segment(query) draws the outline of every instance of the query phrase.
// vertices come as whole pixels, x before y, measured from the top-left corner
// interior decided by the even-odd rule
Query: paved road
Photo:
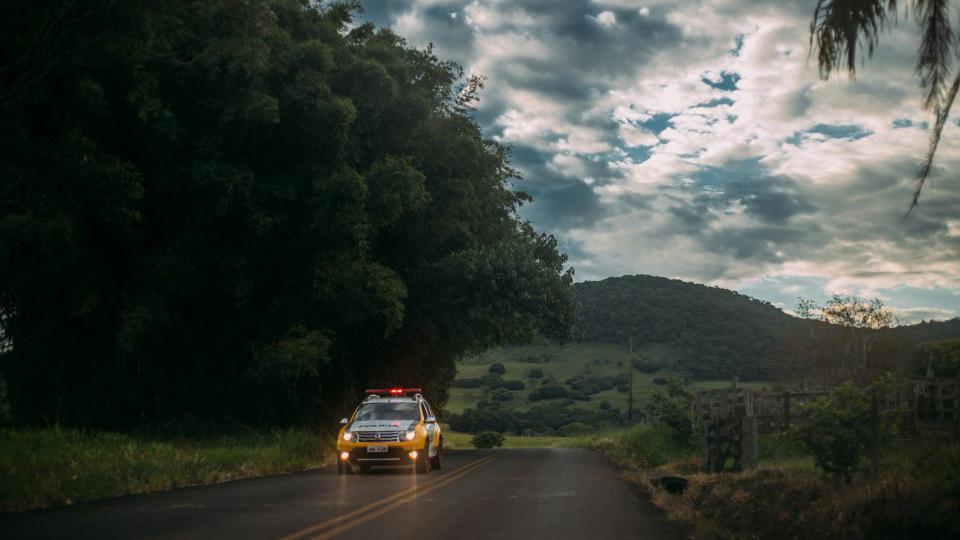
[[[337,538],[391,540],[424,539],[588,539],[593,540],[638,538],[655,540],[686,537],[686,532],[673,523],[666,522],[659,512],[617,475],[617,470],[596,453],[579,449],[452,450],[444,455],[444,470],[418,476],[399,471],[376,471],[365,475],[337,476],[334,469],[239,481],[213,486],[182,489],[164,493],[134,496],[64,509],[0,516],[0,536],[3,540],[60,538],[105,540],[133,538],[156,539],[249,539],[296,540]]]

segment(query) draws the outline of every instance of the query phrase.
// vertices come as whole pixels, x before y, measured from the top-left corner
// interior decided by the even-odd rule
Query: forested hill
[[[578,307],[577,329],[583,341],[626,344],[632,335],[638,346],[647,343],[661,343],[669,345],[676,353],[677,369],[695,378],[727,377],[735,373],[744,379],[764,379],[775,375],[785,347],[804,333],[796,331],[801,320],[786,313],[769,303],[725,289],[660,277],[635,275],[576,284]],[[950,321],[924,323],[903,327],[898,330],[905,341],[905,352],[915,343],[960,336],[960,319]]]

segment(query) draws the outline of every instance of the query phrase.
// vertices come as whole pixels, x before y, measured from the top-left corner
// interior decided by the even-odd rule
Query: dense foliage
[[[928,372],[937,377],[956,377],[960,372],[960,338],[923,343],[915,347],[914,354],[915,362],[919,369],[921,375]]]
[[[418,384],[441,407],[459,354],[542,335],[564,338],[573,319],[572,277],[553,237],[537,233],[515,214],[526,195],[511,190],[507,148],[484,138],[470,113],[481,84],[426,50],[412,49],[391,31],[351,23],[353,7],[294,0],[111,1],[68,2],[38,1],[0,3],[0,254],[0,352],[14,414],[23,421],[118,427],[192,417],[201,421],[288,424],[334,417],[367,384]]]

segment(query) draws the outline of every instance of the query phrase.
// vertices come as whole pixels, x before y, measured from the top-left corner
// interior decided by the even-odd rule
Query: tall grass
[[[296,430],[226,436],[198,441],[173,440],[167,441],[149,440],[116,433],[86,432],[70,429],[0,429],[0,511],[13,511],[72,504],[82,501],[129,494],[157,491],[192,485],[216,483],[233,479],[307,469],[323,465],[332,459],[332,437]]]
[[[677,441],[669,428],[661,424],[652,424],[610,432],[584,439],[583,444],[603,453],[616,463],[622,466],[645,468],[657,467],[672,461],[689,460],[698,457],[703,453],[699,447]]]

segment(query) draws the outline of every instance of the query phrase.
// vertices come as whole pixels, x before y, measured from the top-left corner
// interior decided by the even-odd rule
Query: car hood
[[[392,420],[375,420],[373,421],[356,421],[351,424],[349,428],[350,431],[404,431],[416,424],[412,421]]]

